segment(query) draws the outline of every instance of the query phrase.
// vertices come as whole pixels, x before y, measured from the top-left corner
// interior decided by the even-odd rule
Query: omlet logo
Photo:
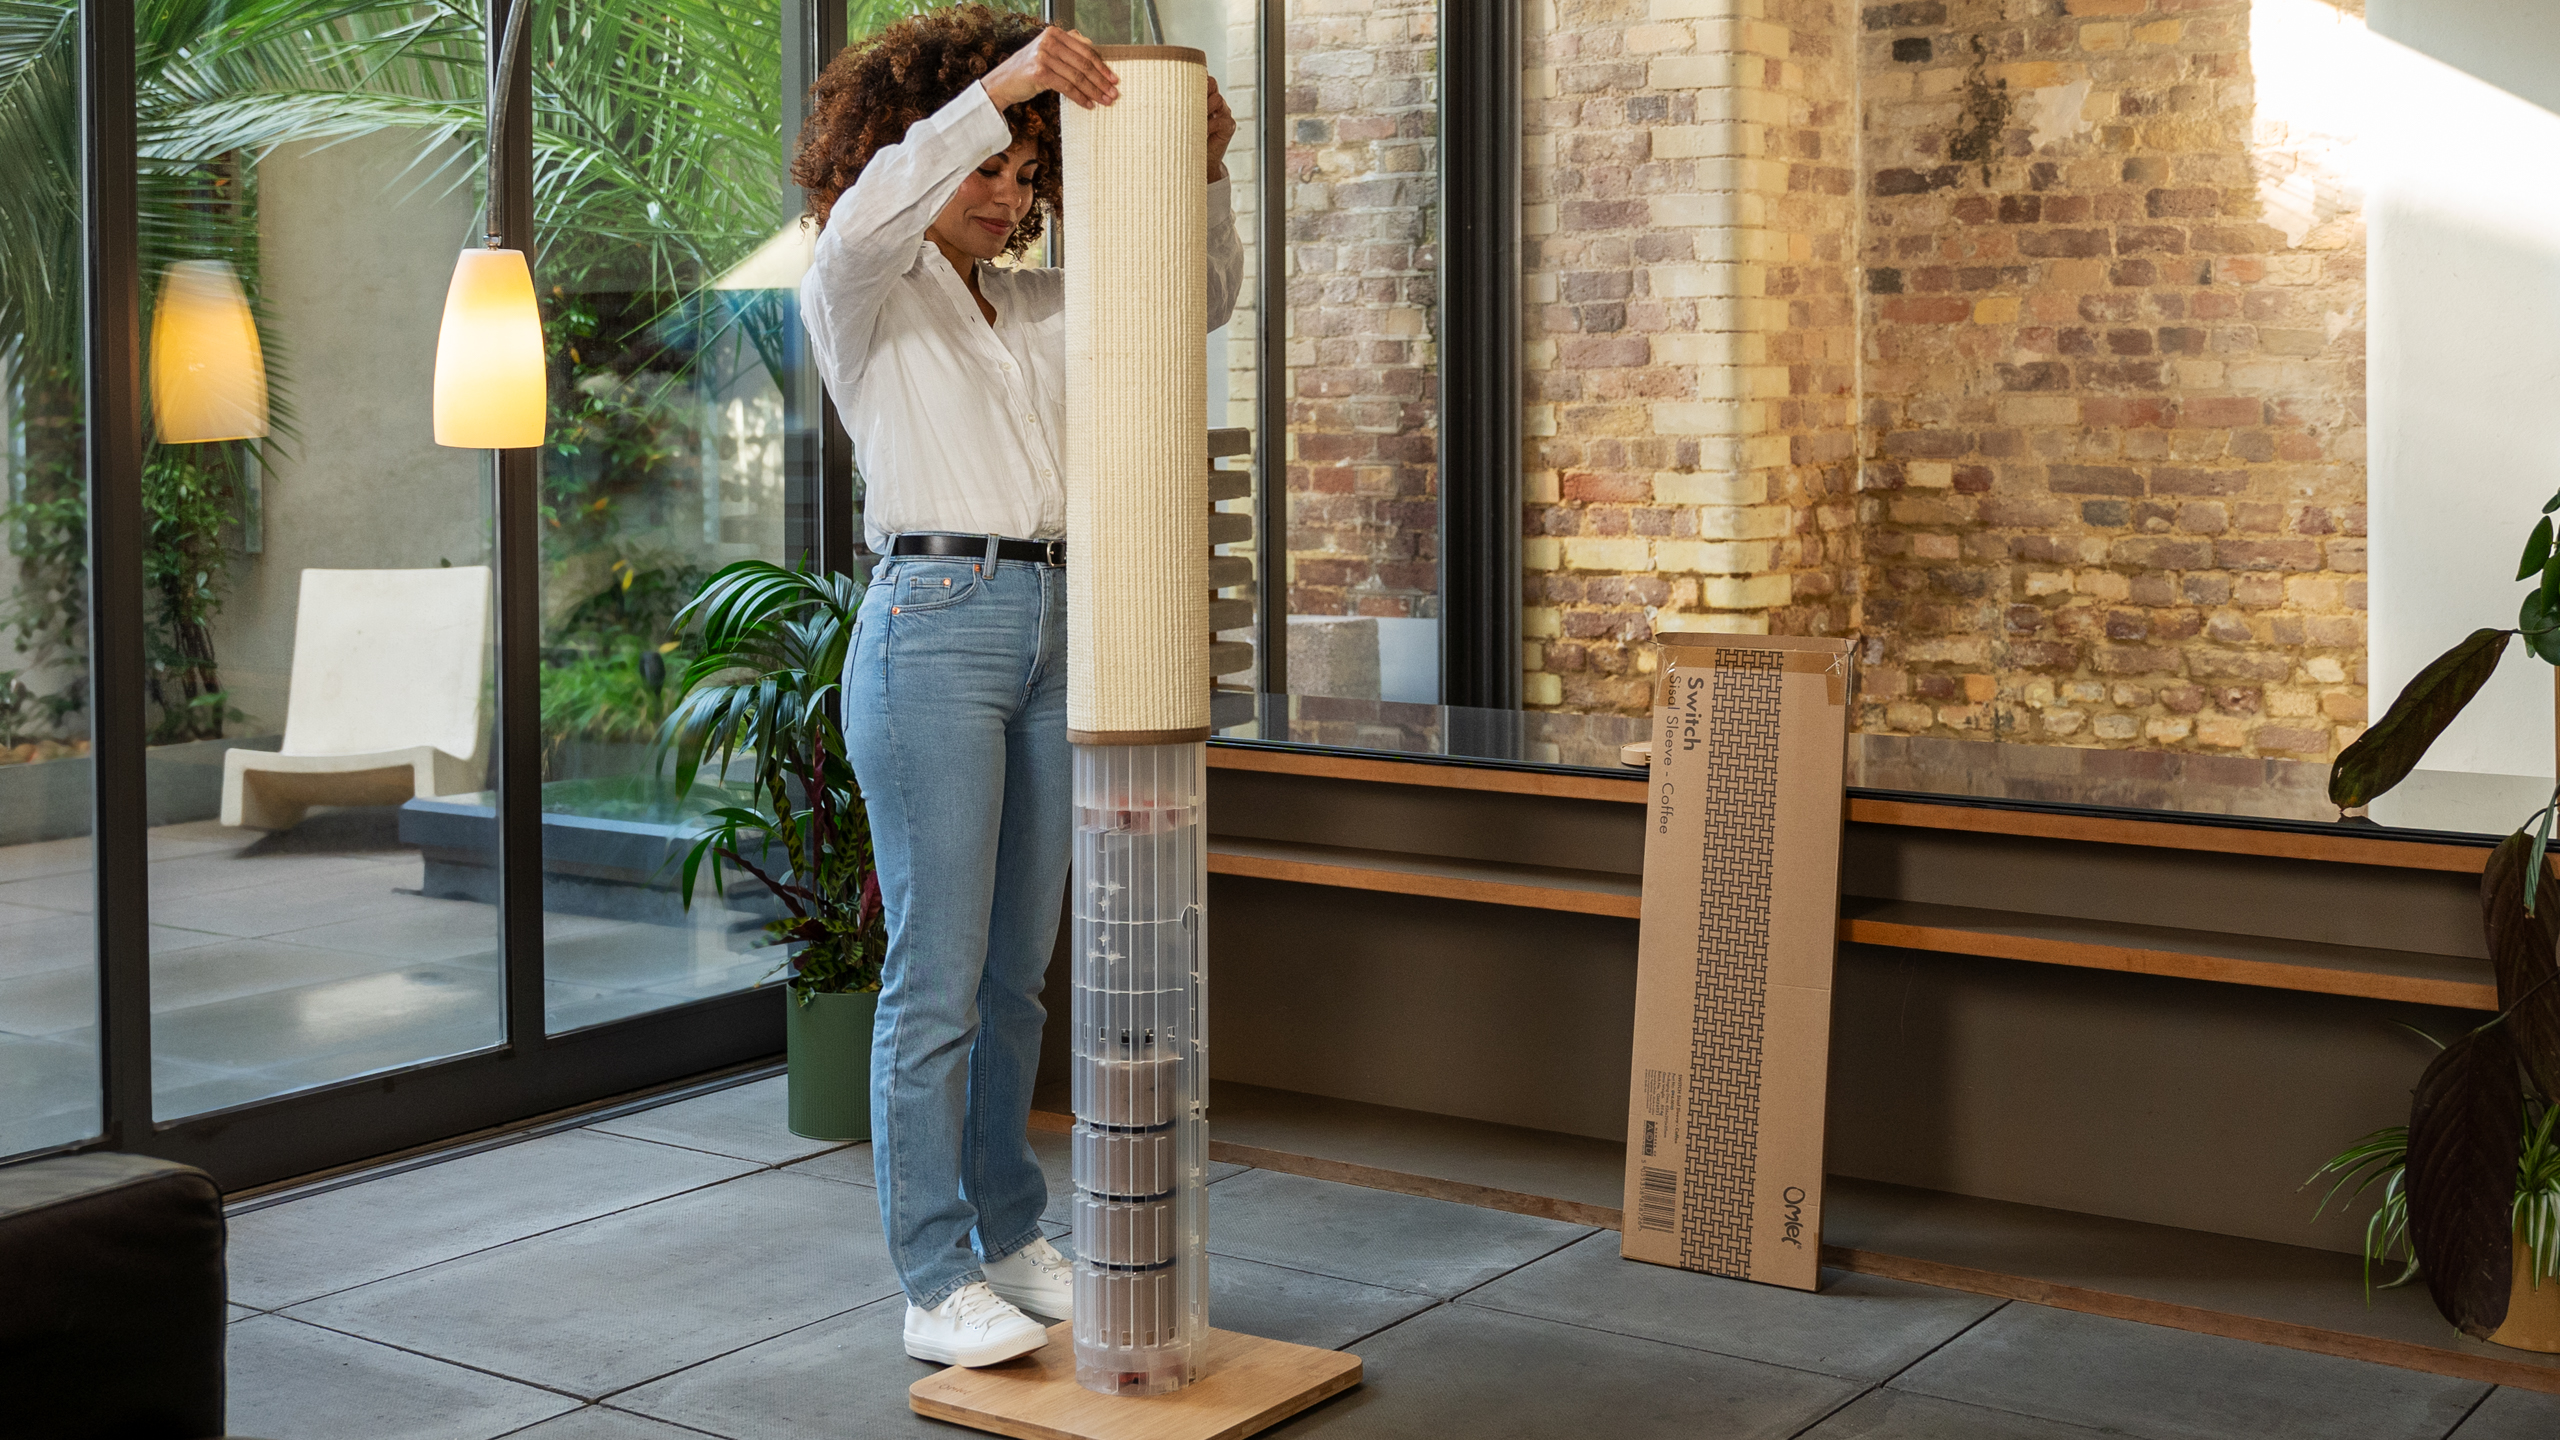
[[[1802,1208],[1808,1194],[1801,1188],[1791,1186],[1782,1191],[1786,1215],[1782,1243],[1801,1249],[1803,1228]]]

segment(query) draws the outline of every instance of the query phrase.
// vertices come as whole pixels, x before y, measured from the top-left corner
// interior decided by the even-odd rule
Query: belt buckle
[[[1063,541],[1053,539],[1042,543],[1044,548],[1044,563],[1054,567],[1063,567],[1062,555]]]

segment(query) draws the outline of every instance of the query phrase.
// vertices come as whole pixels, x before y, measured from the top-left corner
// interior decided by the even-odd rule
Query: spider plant
[[[681,889],[687,908],[705,868],[719,894],[724,864],[751,875],[790,912],[765,926],[771,943],[799,946],[784,963],[795,998],[805,1005],[814,994],[877,991],[886,947],[885,923],[866,816],[833,709],[864,586],[860,577],[811,573],[751,559],[718,570],[675,618],[679,628],[700,628],[700,652],[683,673],[680,698],[660,730],[657,745],[682,799],[707,763],[724,776],[735,758],[746,756],[751,773],[744,798],[712,807],[682,863]]]
[[[2343,1197],[2347,1204],[2378,1188],[2378,1201],[2367,1222],[2363,1247],[2364,1277],[2367,1290],[2403,1286],[2420,1276],[2420,1261],[2410,1241],[2409,1200],[2406,1184],[2409,1129],[2392,1125],[2369,1134],[2323,1165],[2306,1184],[2336,1175],[2319,1208],[2321,1212]],[[2545,1278],[2560,1279],[2560,1140],[2555,1140],[2555,1122],[2560,1122],[2560,1106],[2527,1101],[2512,1209],[2513,1232],[2530,1250],[2530,1282],[2537,1290]],[[2400,1273],[2377,1287],[2373,1279],[2376,1264],[2400,1263]]]

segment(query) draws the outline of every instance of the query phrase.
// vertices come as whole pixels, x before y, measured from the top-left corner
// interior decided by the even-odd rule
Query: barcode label
[[[1674,1230],[1677,1186],[1676,1171],[1647,1167],[1642,1170],[1638,1202],[1638,1223],[1640,1229],[1668,1232]]]

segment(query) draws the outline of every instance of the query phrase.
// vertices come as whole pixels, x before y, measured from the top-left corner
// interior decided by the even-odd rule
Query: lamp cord
[[[509,0],[505,28],[494,73],[484,88],[487,98],[486,132],[488,155],[485,244],[488,249],[502,248],[503,239],[496,220],[503,179],[501,163],[502,121],[507,98],[511,95],[515,60],[533,0]]]

